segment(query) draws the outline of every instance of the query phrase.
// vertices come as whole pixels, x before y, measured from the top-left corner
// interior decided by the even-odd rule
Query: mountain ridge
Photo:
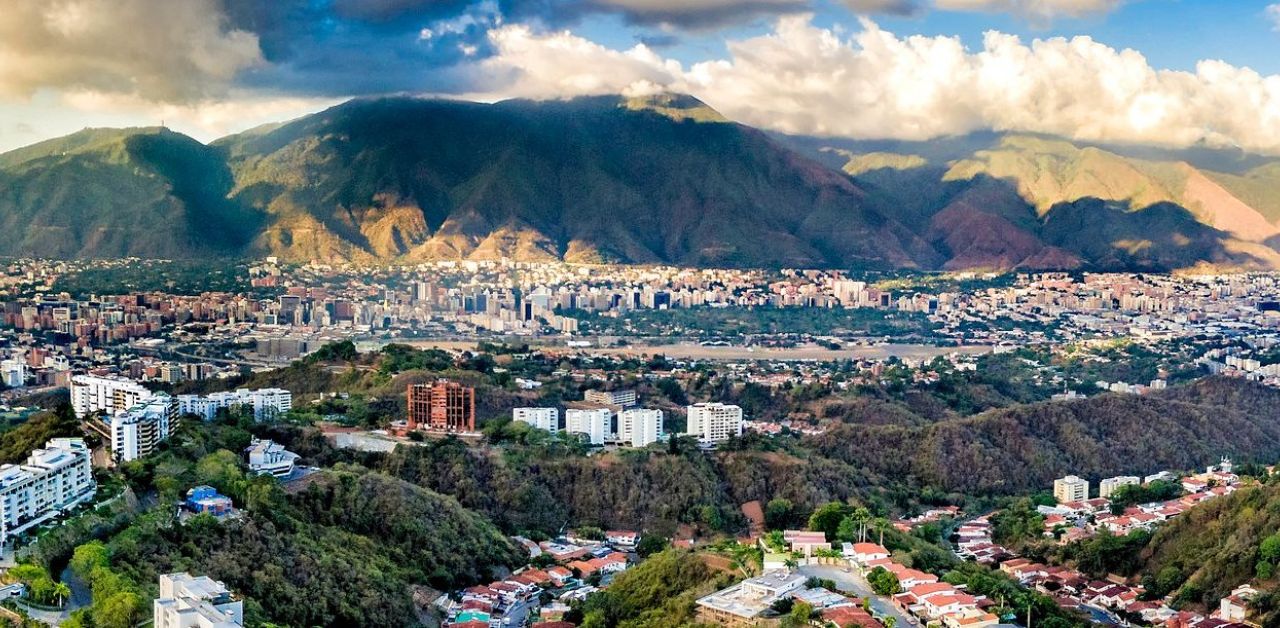
[[[89,129],[0,155],[0,254],[58,257],[152,256],[181,257],[278,255],[293,260],[374,262],[469,258],[770,267],[783,266],[1001,270],[1024,269],[1172,270],[1192,267],[1279,268],[1280,214],[1280,161],[1197,147],[1184,152],[1130,149],[1137,157],[1039,135],[986,133],[925,143],[832,141],[779,136],[733,122],[691,96],[665,94],[645,98],[593,97],[554,101],[517,100],[488,104],[404,97],[358,99],[291,121],[259,127],[205,144],[163,128]],[[1223,172],[1197,165],[1223,163]]]

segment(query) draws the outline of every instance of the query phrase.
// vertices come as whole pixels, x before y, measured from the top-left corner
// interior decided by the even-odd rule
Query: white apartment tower
[[[235,391],[219,392],[203,396],[197,395],[179,395],[177,399],[179,413],[200,416],[206,421],[212,420],[220,409],[239,407],[252,408],[255,420],[262,421],[276,418],[292,409],[292,396],[289,390],[275,388],[250,390],[246,389],[239,389]]]
[[[194,577],[184,572],[159,576],[159,596],[153,603],[153,628],[234,628],[243,626],[243,603],[230,592],[225,585],[206,576]]]
[[[651,409],[632,409],[621,412],[618,416],[618,440],[633,447],[644,447],[661,439],[664,432],[664,414],[661,410]]]
[[[1054,496],[1059,504],[1081,501],[1088,499],[1089,491],[1089,482],[1072,474],[1054,481]]]
[[[77,417],[82,419],[91,414],[100,412],[110,415],[126,410],[151,397],[152,393],[138,382],[124,377],[84,375],[76,375],[71,378],[70,395],[73,408]]]
[[[696,437],[701,441],[709,443],[718,443],[726,441],[730,438],[742,435],[742,423],[743,415],[742,410],[739,406],[716,403],[699,403],[687,407],[688,415],[686,433]]]
[[[22,466],[8,464],[0,466],[0,545],[7,543],[9,535],[20,533],[73,506],[92,499],[97,488],[91,469],[91,452],[83,440],[76,438],[58,438],[48,441],[43,449],[34,450]]]
[[[586,435],[590,443],[594,445],[602,445],[611,431],[610,426],[612,418],[612,412],[608,409],[603,408],[599,409],[568,409],[565,413],[566,424],[565,431],[569,433],[577,433]]]
[[[158,445],[170,436],[177,416],[177,405],[171,397],[164,393],[157,393],[149,399],[111,417],[109,426],[111,450],[116,460],[122,462],[135,460],[154,452]]]
[[[1099,496],[1103,498],[1110,498],[1120,487],[1128,485],[1140,485],[1141,479],[1135,476],[1118,476],[1111,478],[1107,478],[1100,481],[1099,488]]]
[[[559,412],[558,408],[542,407],[524,407],[513,409],[513,420],[530,425],[532,427],[554,433],[559,430]]]

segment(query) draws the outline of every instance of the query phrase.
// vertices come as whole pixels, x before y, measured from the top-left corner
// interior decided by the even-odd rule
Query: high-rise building
[[[663,411],[654,409],[628,409],[618,414],[618,436],[619,440],[634,447],[643,447],[662,439],[664,435],[665,415]]]
[[[1089,491],[1089,482],[1072,474],[1054,481],[1054,496],[1058,503],[1063,504],[1088,499]]]
[[[1111,478],[1106,478],[1100,481],[1099,488],[1099,496],[1103,498],[1110,498],[1114,492],[1122,486],[1131,485],[1139,485],[1141,482],[1140,478],[1133,476],[1119,476]]]
[[[714,402],[712,403],[699,403],[687,407],[688,415],[686,433],[696,437],[701,441],[709,443],[719,443],[734,437],[742,435],[742,422],[743,416],[742,409],[738,406]]]
[[[597,409],[569,409],[565,411],[566,432],[586,435],[590,443],[594,445],[602,445],[611,431],[610,426],[612,419],[612,411],[606,408]]]
[[[20,533],[51,518],[58,513],[92,499],[97,488],[91,469],[91,453],[85,442],[78,438],[56,438],[48,441],[43,449],[34,450],[22,466],[7,464],[0,466],[0,547],[7,543],[8,535]]]
[[[535,428],[555,433],[559,430],[559,412],[558,408],[542,407],[513,408],[513,421],[527,424]]]
[[[633,447],[644,447],[650,444],[661,440],[664,432],[664,414],[661,410],[651,409],[627,409],[618,414],[618,440]]]
[[[113,456],[117,461],[124,462],[134,460],[153,453],[159,444],[169,438],[177,416],[177,403],[166,393],[161,392],[123,412],[119,412],[109,418],[108,433],[103,435],[108,438]]]
[[[445,379],[429,384],[410,384],[407,390],[408,422],[409,429],[427,428],[440,431],[475,432],[475,389]]]
[[[71,378],[70,394],[72,406],[77,417],[82,419],[91,414],[100,412],[110,415],[128,409],[149,398],[153,394],[138,382],[124,377],[84,375],[76,375]]]
[[[153,601],[153,628],[235,628],[243,626],[243,602],[230,592],[225,585],[206,576],[193,577],[186,572],[163,575],[159,576],[159,597]]]

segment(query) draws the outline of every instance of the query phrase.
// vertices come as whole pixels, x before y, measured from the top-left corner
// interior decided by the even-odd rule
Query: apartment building
[[[700,441],[708,443],[719,443],[734,437],[742,435],[742,422],[743,416],[742,409],[738,406],[714,402],[695,404],[687,407],[688,416],[686,434],[697,437]]]
[[[602,445],[611,433],[612,411],[606,408],[597,409],[568,409],[565,413],[566,432],[586,435],[591,445]]]
[[[153,395],[144,401],[101,422],[95,421],[88,422],[88,426],[100,432],[109,443],[114,459],[119,462],[131,461],[153,453],[160,443],[168,439],[171,434],[177,418],[177,402],[166,393],[160,392]]]
[[[247,460],[251,472],[261,475],[269,474],[279,478],[287,478],[293,473],[298,454],[289,451],[282,445],[270,440],[261,440],[254,438],[246,451]]]
[[[1099,496],[1102,498],[1110,498],[1119,487],[1130,485],[1139,485],[1141,482],[1140,478],[1135,476],[1118,476],[1111,478],[1107,478],[1100,481],[1099,488]]]
[[[662,439],[664,432],[664,414],[661,410],[651,409],[627,409],[618,414],[618,440],[633,447],[644,447]]]
[[[43,449],[34,450],[22,466],[8,464],[0,466],[0,547],[8,542],[10,535],[21,533],[78,504],[89,501],[94,496],[97,487],[91,469],[91,453],[85,442],[77,438],[56,438],[48,441]]]
[[[584,393],[584,401],[588,403],[593,403],[626,407],[634,406],[637,402],[637,396],[635,390],[621,390],[611,391],[589,390]]]
[[[554,433],[559,431],[559,412],[558,408],[542,407],[525,407],[513,409],[513,421],[527,424],[535,428],[545,430]]]
[[[260,421],[273,419],[289,411],[292,407],[292,394],[288,390],[275,388],[253,390],[249,389],[214,393],[207,395],[178,395],[177,400],[179,413],[199,416],[206,420],[212,420],[219,410],[240,407],[251,408],[255,419]]]
[[[408,428],[412,430],[425,428],[438,431],[475,432],[475,389],[452,381],[439,380],[430,384],[413,384],[408,386],[406,395],[408,410]]]
[[[148,399],[153,393],[137,382],[127,378],[115,376],[99,376],[83,374],[72,376],[70,390],[71,403],[77,417],[82,419],[94,413],[102,413],[109,415],[126,410]]]
[[[1088,498],[1089,494],[1089,482],[1081,478],[1074,475],[1069,475],[1054,481],[1053,492],[1055,498],[1059,504],[1082,501]]]
[[[243,603],[225,585],[206,576],[194,577],[187,573],[182,572],[159,576],[159,597],[153,601],[153,628],[234,628],[243,626]]]

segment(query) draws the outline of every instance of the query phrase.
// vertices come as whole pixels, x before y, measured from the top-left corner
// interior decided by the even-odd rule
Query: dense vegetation
[[[133,260],[128,263],[109,267],[89,268],[59,276],[53,286],[53,292],[68,292],[73,298],[86,299],[94,295],[116,295],[140,292],[160,292],[179,295],[196,295],[206,292],[225,292],[234,293],[259,292],[250,287],[247,264],[231,262],[176,260],[172,261],[154,260]]]
[[[520,552],[483,518],[461,507],[456,500],[358,466],[347,465],[309,477],[301,490],[287,494],[273,477],[247,475],[237,453],[243,449],[257,425],[233,422],[220,424],[184,424],[165,452],[122,468],[134,491],[159,493],[158,507],[134,517],[124,529],[86,528],[70,564],[77,575],[93,585],[94,601],[79,621],[96,627],[129,626],[143,615],[160,573],[187,570],[212,576],[247,597],[247,613],[254,622],[269,621],[287,625],[404,625],[413,622],[412,583],[449,587],[483,580],[519,561]],[[210,484],[233,498],[242,515],[222,521],[203,515],[175,521],[172,501],[195,484]]]

